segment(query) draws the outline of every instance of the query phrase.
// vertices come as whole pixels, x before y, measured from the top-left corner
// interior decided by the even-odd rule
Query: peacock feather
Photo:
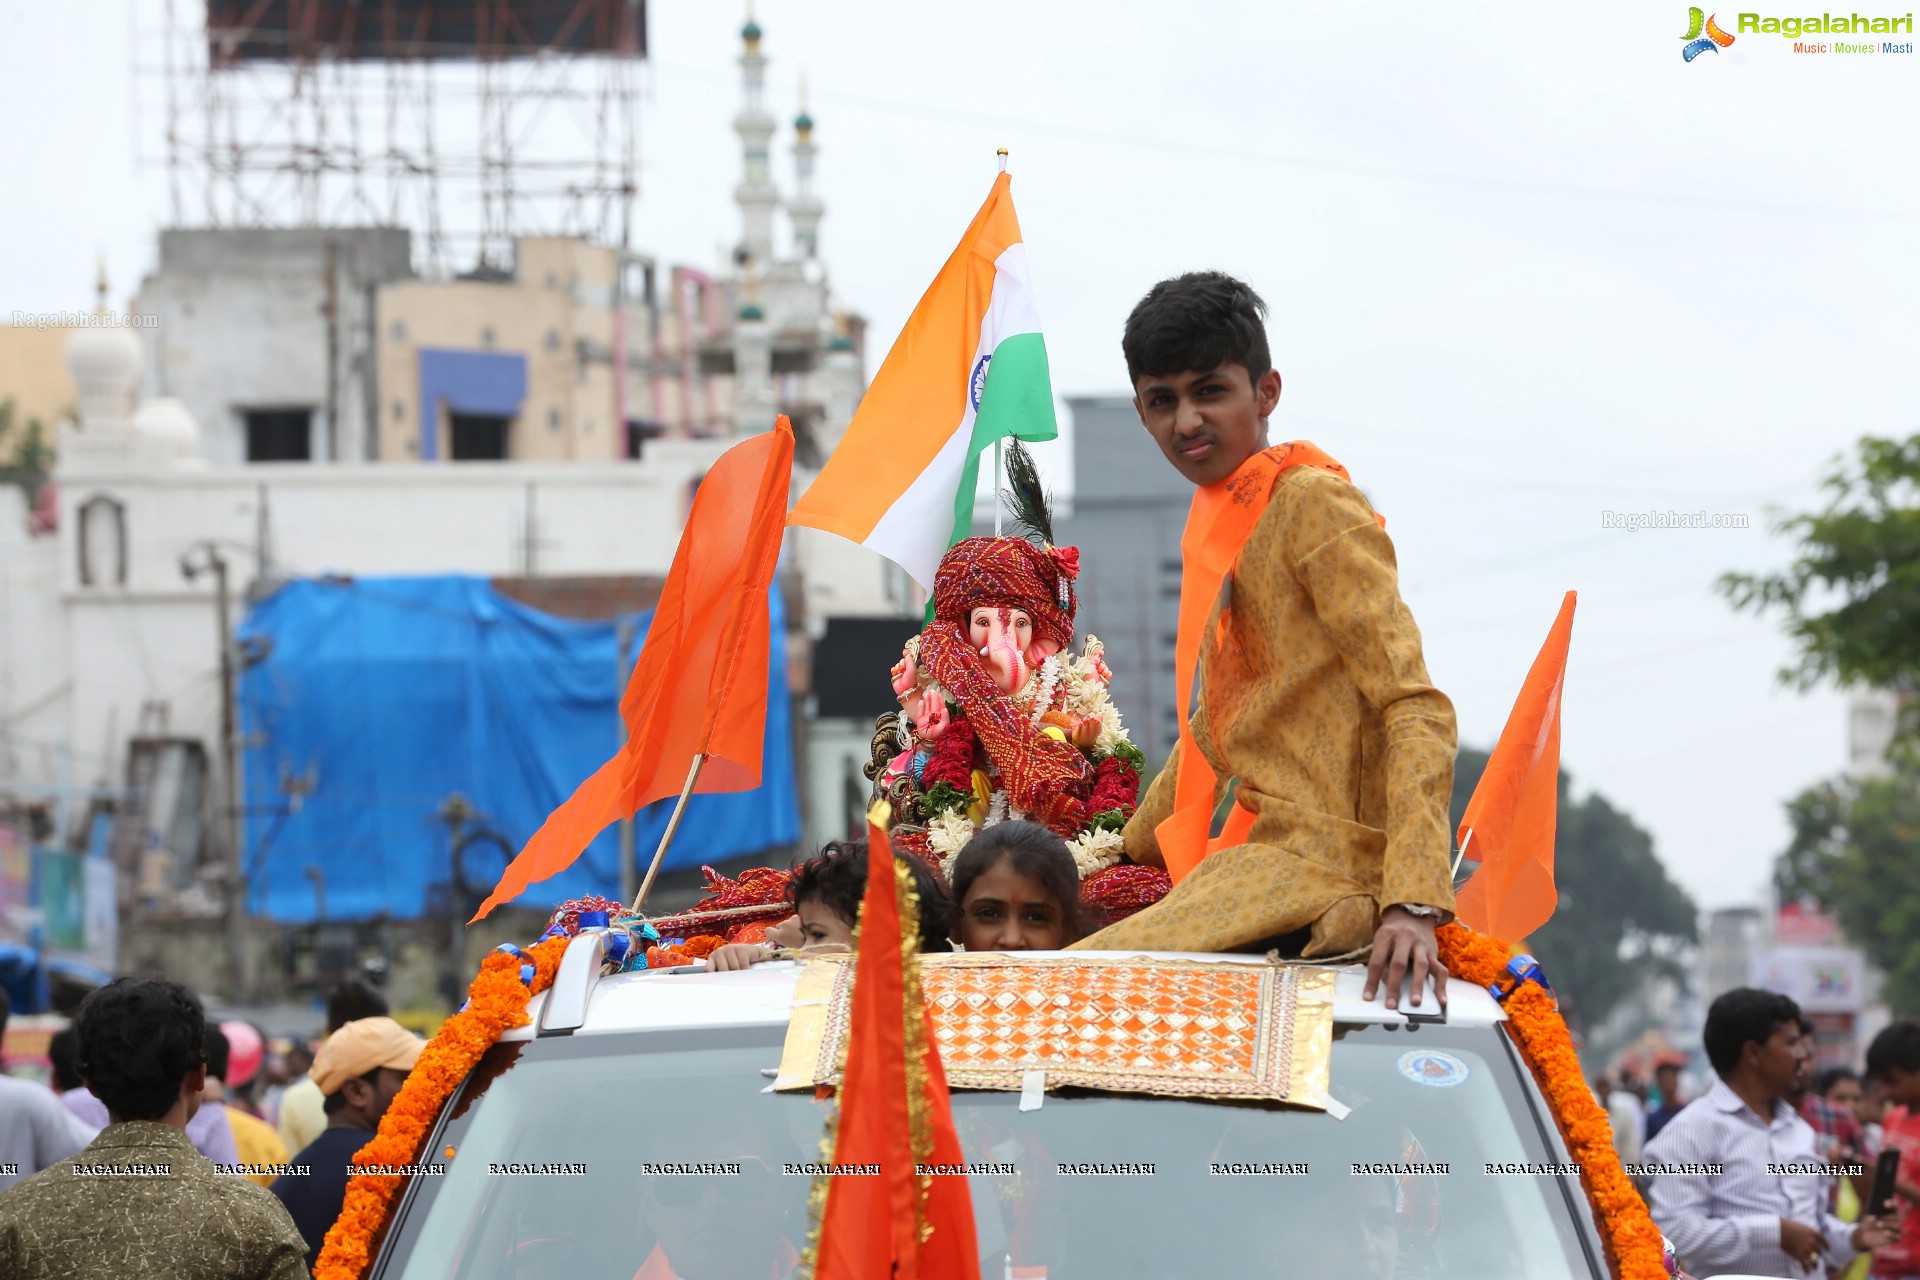
[[[1050,507],[1050,496],[1046,493],[1036,466],[1030,454],[1017,438],[1009,438],[1005,452],[1007,488],[1004,500],[1016,534],[1045,545],[1054,543]]]

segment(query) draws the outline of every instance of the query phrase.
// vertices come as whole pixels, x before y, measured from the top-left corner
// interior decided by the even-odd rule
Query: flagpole
[[[1450,873],[1450,879],[1458,873],[1458,869],[1462,864],[1468,846],[1473,836],[1473,830],[1468,828],[1454,857]]]
[[[1003,504],[1001,498],[1002,458],[1003,438],[996,437],[994,443],[994,466],[992,496],[994,512],[994,534],[996,538],[1002,536],[1002,512]],[[997,148],[997,155],[999,172],[1003,174],[1007,171],[1009,152],[1006,147]]]
[[[695,754],[687,778],[631,909],[634,914],[639,914],[675,834],[704,763],[706,753]]]
[[[994,512],[994,536],[998,539],[1002,534],[1002,506],[1000,488],[1002,472],[1002,438],[996,437],[994,443],[994,468],[992,493]]]

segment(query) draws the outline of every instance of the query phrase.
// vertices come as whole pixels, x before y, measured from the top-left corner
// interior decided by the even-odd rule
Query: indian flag
[[[868,389],[850,425],[822,472],[789,514],[788,523],[821,529],[862,544],[896,563],[930,593],[938,560],[951,545],[970,533],[981,452],[1003,436],[1032,441],[1052,439],[1057,433],[1048,366],[1026,256],[1010,193],[1010,176],[1002,173],[957,247],[919,302]]]

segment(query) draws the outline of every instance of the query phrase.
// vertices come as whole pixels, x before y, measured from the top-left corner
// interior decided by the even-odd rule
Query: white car
[[[1067,1090],[1048,1093],[1037,1109],[1021,1110],[1019,1093],[954,1091],[951,1110],[969,1159],[983,1280],[1231,1280],[1456,1277],[1460,1280],[1591,1280],[1608,1272],[1584,1192],[1556,1128],[1530,1074],[1502,1029],[1505,1013],[1487,991],[1454,979],[1444,1020],[1417,1011],[1360,1000],[1363,971],[1347,967],[1336,976],[1332,1110]],[[492,1048],[440,1117],[423,1156],[445,1170],[410,1180],[368,1275],[393,1280],[780,1280],[792,1273],[808,1234],[809,1193],[828,1106],[810,1093],[772,1093],[800,965],[776,962],[722,975],[699,967],[598,977],[597,941],[576,938],[551,990],[533,999],[533,1021]],[[1207,955],[1180,957],[1234,964],[1259,958]]]

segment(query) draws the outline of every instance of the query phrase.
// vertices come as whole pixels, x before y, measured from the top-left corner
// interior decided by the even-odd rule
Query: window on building
[[[665,424],[649,419],[629,419],[626,423],[627,451],[626,456],[631,459],[643,458],[646,442],[660,438],[666,434]]]
[[[298,461],[311,461],[311,445],[312,409],[254,409],[244,412],[247,461],[256,463]]]
[[[507,459],[509,429],[512,419],[504,416],[452,413],[450,417],[450,456],[453,461],[498,461]]]

